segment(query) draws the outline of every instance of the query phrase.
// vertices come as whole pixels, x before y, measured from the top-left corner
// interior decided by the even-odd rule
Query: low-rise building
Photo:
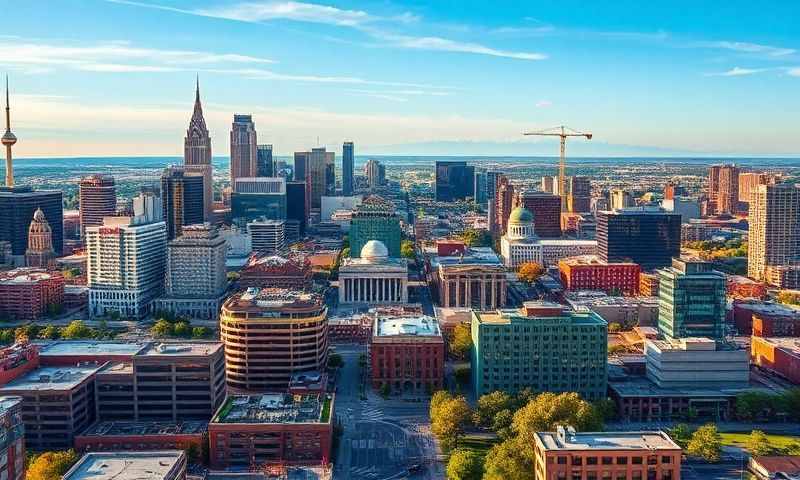
[[[402,258],[390,258],[388,249],[383,243],[377,240],[369,240],[364,245],[358,258],[344,258],[339,269],[339,304],[367,304],[371,305],[390,304],[402,304],[408,302],[408,268],[406,260]]]
[[[184,480],[186,476],[187,459],[185,453],[179,450],[170,451],[132,452],[93,452],[85,454],[68,472],[63,475],[62,480]]]
[[[792,479],[800,477],[800,456],[752,456],[748,463],[748,469],[759,480],[786,479]]]
[[[306,395],[264,394],[247,396],[234,395],[229,397],[213,418],[208,427],[209,437],[209,463],[212,468],[263,468],[275,464],[327,464],[330,460],[333,431],[332,423],[334,403],[333,395]]]
[[[578,433],[571,427],[566,428],[559,426],[556,432],[536,432],[533,444],[535,479],[591,479],[640,480],[644,479],[657,480],[680,480],[682,452],[680,447],[663,431],[603,432],[584,432]]]
[[[648,297],[659,297],[659,289],[660,279],[658,274],[654,272],[640,272],[639,294]]]
[[[800,336],[800,309],[787,305],[776,303],[751,300],[747,301],[733,301],[733,318],[739,335],[751,335],[762,337],[791,337]]]
[[[590,255],[565,258],[558,262],[562,285],[567,290],[599,290],[608,293],[615,293],[625,295],[636,295],[639,289],[639,279],[640,269],[639,265],[630,262],[610,263],[602,261],[599,257]]]
[[[751,360],[753,364],[761,368],[772,372],[788,380],[794,384],[800,385],[800,339],[789,337],[774,337],[770,338],[753,336],[751,343]]]
[[[694,388],[725,387],[730,388],[749,385],[749,360],[747,351],[734,346],[721,343],[708,338],[696,337],[667,340],[649,340],[645,342],[645,353],[647,361],[647,377],[660,387],[690,387]]]
[[[24,433],[24,424],[22,418],[22,398],[13,396],[0,397],[0,478],[7,480],[21,480],[25,478],[26,455]]]
[[[396,392],[416,393],[431,392],[442,388],[444,371],[444,342],[437,320],[432,317],[421,315],[395,316],[379,316],[375,319],[370,349],[372,384],[375,389],[387,388]]]
[[[272,255],[251,257],[247,264],[240,272],[239,286],[245,288],[269,286],[273,288],[283,288],[295,290],[309,290],[313,283],[313,275],[311,263],[306,255],[295,253],[290,253],[285,256]]]
[[[26,341],[22,341],[0,349],[0,386],[5,384],[39,367],[40,363],[39,352],[39,347]]]
[[[565,294],[565,301],[574,309],[586,308],[596,313],[609,323],[617,323],[625,327],[633,327],[637,326],[650,327],[657,325],[659,306],[659,301],[657,297],[627,297],[609,296],[603,292],[587,291],[578,291]]]
[[[106,421],[94,424],[75,437],[75,449],[80,452],[144,451],[169,450],[184,450],[191,449],[201,455],[205,448],[207,437],[207,421],[163,422]],[[202,460],[196,458],[189,461],[195,461]]]
[[[468,307],[482,311],[505,307],[507,298],[507,271],[497,254],[490,247],[472,247],[460,255],[434,255],[428,258],[428,280],[435,290],[439,307]]]
[[[47,315],[50,310],[60,308],[64,300],[64,278],[59,272],[53,272],[35,268],[20,268],[0,273],[0,316],[8,320],[22,320],[35,321]]]
[[[44,366],[62,366],[66,367],[83,363],[126,362],[131,362],[134,356],[147,347],[148,343],[142,342],[132,342],[97,340],[58,340],[43,344],[39,350],[40,363]]]

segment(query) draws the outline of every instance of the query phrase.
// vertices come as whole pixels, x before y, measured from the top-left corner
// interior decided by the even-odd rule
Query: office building
[[[123,317],[142,318],[151,312],[151,302],[163,292],[167,236],[165,222],[159,222],[139,225],[130,217],[106,217],[103,226],[88,227],[86,231],[87,263],[87,284],[89,288],[89,316],[102,317],[111,312],[116,312]]]
[[[493,200],[496,195],[496,190],[498,183],[499,178],[503,176],[502,172],[495,170],[488,170],[486,173],[486,180],[487,200]]]
[[[235,186],[236,179],[243,177],[252,177],[257,176],[257,136],[254,123],[251,115],[235,114],[230,135],[230,149],[231,187]]]
[[[584,176],[572,176],[567,178],[566,187],[567,185],[567,208],[569,212],[579,213],[588,212],[592,209],[590,208],[591,198],[591,184],[589,178]]]
[[[160,196],[152,191],[144,190],[134,197],[132,204],[134,216],[141,223],[151,223],[163,221],[163,205]]]
[[[553,194],[556,192],[557,186],[557,177],[549,176],[541,176],[540,188],[542,192]]]
[[[711,264],[696,260],[689,260],[674,258],[671,266],[658,270],[659,280],[659,318],[658,327],[661,334],[669,338],[704,337],[720,340],[725,338],[726,292],[726,280],[722,274],[712,270]]]
[[[589,311],[573,312],[563,305],[546,302],[525,302],[520,309],[499,309],[493,312],[473,312],[471,324],[473,347],[471,355],[471,371],[476,394],[481,395],[498,390],[513,393],[529,388],[534,392],[577,392],[586,400],[593,401],[606,397],[607,374],[607,323],[595,313]]]
[[[257,161],[256,170],[254,176],[257,177],[274,177],[276,174],[273,156],[273,146],[269,143],[264,145],[257,145]],[[233,191],[236,191],[235,187]]]
[[[682,449],[663,431],[587,432],[578,433],[571,427],[557,426],[556,432],[537,432],[534,437],[534,478],[539,479],[555,479],[568,478],[584,480],[589,479],[639,480],[679,480],[681,473]]]
[[[465,161],[436,161],[435,166],[435,201],[450,202],[461,200],[465,200],[473,195],[474,177],[475,167],[467,165]]]
[[[236,180],[235,187],[231,195],[231,214],[232,222],[241,228],[245,227],[247,223],[254,221],[260,218],[275,220],[283,220],[287,218],[287,185],[285,179],[281,177],[244,177]]]
[[[235,395],[230,397],[209,424],[209,462],[211,467],[216,469],[231,468],[239,470],[248,470],[271,465],[326,465],[330,462],[333,437],[333,419],[334,395],[313,394],[297,395],[278,393],[272,394],[241,396]]]
[[[63,243],[63,217],[62,194],[61,190],[34,190],[30,187],[24,186],[10,188],[6,187],[0,187],[0,209],[3,213],[0,217],[0,241],[10,242],[11,248],[11,259],[14,265],[20,266],[24,265],[24,255],[28,245],[28,231],[34,215],[37,209],[41,209],[50,224],[52,232],[53,248],[57,256],[62,255]]]
[[[273,254],[282,251],[285,247],[285,220],[280,220],[258,219],[251,222],[247,223],[247,231],[252,239],[252,245],[253,251],[265,254]]]
[[[409,313],[396,315],[378,315],[375,319],[369,348],[371,365],[371,376],[372,387],[376,390],[386,388],[396,393],[420,394],[433,392],[443,388],[445,349],[443,337],[437,320],[429,316]]]
[[[629,207],[633,207],[635,203],[630,193],[622,189],[612,189],[609,194],[609,207],[611,210],[624,209]]]
[[[717,215],[725,214],[731,215],[739,211],[738,204],[739,188],[738,184],[740,169],[733,165],[713,165],[709,167],[708,182],[708,196],[711,212]]]
[[[605,262],[631,262],[639,264],[644,271],[671,265],[672,258],[680,256],[681,228],[681,216],[655,207],[632,207],[619,210],[597,212],[597,231],[598,253],[601,260]]]
[[[198,81],[196,89],[196,94],[192,116],[189,123],[184,141],[184,167],[188,170],[203,177],[203,189],[204,221],[211,221],[213,200],[213,174],[211,140],[204,118],[200,98]]]
[[[85,455],[71,468],[63,475],[62,480],[185,480],[187,461],[185,452],[178,450],[168,450],[166,451],[134,452],[127,451],[119,452],[90,452]]]
[[[79,203],[80,235],[83,239],[86,226],[97,226],[102,225],[103,217],[115,215],[117,206],[116,191],[114,178],[108,175],[95,174],[81,179],[79,183]]]
[[[693,389],[732,388],[748,388],[750,369],[748,351],[703,337],[688,337],[679,339],[645,340],[646,374],[648,379],[660,388],[689,388]]]
[[[534,233],[541,238],[559,238],[561,235],[561,200],[559,196],[536,191],[521,191],[518,195],[514,205],[523,207],[532,213],[534,221]]]
[[[167,421],[143,422],[118,420],[97,422],[75,437],[75,450],[82,453],[91,452],[113,452],[120,451],[133,452],[137,451],[194,450],[200,457],[207,444],[208,421],[187,421],[173,422]],[[191,462],[201,462],[202,458],[187,459]]]
[[[299,235],[301,239],[304,236],[309,215],[309,211],[307,207],[307,203],[306,186],[305,182],[295,182],[286,182],[286,217],[287,221],[296,222],[299,227]]]
[[[283,288],[292,290],[305,291],[310,290],[313,284],[313,274],[312,267],[307,255],[289,252],[286,256],[268,255],[252,256],[240,273],[238,285],[242,288],[260,287],[266,285],[275,288]]]
[[[370,159],[364,164],[364,175],[367,179],[367,183],[370,190],[373,190],[385,184],[385,167],[378,160]]]
[[[617,323],[624,327],[653,327],[657,324],[659,309],[658,298],[642,296],[630,297],[610,296],[602,292],[594,291],[565,292],[564,301],[574,309],[587,308],[597,314],[610,324]]]
[[[7,320],[24,321],[34,321],[39,320],[60,309],[64,302],[64,279],[60,272],[34,268],[22,268],[13,270],[0,272],[0,316]]]
[[[753,336],[751,343],[751,363],[778,376],[786,379],[794,385],[800,384],[800,340],[795,337],[761,337]]]
[[[26,453],[24,425],[22,419],[22,398],[11,396],[0,397],[0,477],[9,480],[23,480],[25,476]]]
[[[29,267],[48,268],[53,267],[56,256],[53,247],[52,234],[52,230],[42,210],[37,209],[31,222],[28,233],[28,247],[25,253],[25,265]]]
[[[579,256],[564,258],[558,262],[561,282],[565,290],[572,291],[586,290],[599,291],[617,295],[632,296],[638,293],[639,285],[640,265],[629,262],[608,263],[601,261],[596,255],[589,256]]]
[[[226,264],[227,243],[214,226],[206,223],[184,227],[182,235],[168,243],[164,296],[156,301],[155,309],[168,311],[177,316],[199,319],[217,319],[223,296],[228,286]]]
[[[324,147],[314,148],[309,152],[295,152],[295,181],[303,181],[306,183],[307,207],[309,212],[314,209],[319,210],[321,207],[321,196],[331,196],[335,194],[335,153],[326,151]]]
[[[297,373],[310,372],[321,372],[326,366],[328,351],[327,320],[327,308],[321,295],[292,290],[271,288],[251,288],[228,298],[223,305],[220,320],[220,337],[225,346],[227,378],[228,387],[235,391],[253,392],[282,391],[286,389],[292,376]]]
[[[352,258],[357,258],[364,247],[370,240],[377,240],[384,244],[387,249],[391,258],[401,258],[400,249],[401,237],[400,220],[392,203],[380,197],[373,195],[365,199],[353,212],[350,230],[350,254]]]
[[[759,185],[750,206],[748,244],[748,277],[781,288],[800,288],[800,189],[795,185],[785,183],[773,185]]]
[[[196,172],[190,171],[183,167],[172,166],[164,170],[161,179],[161,195],[163,218],[166,224],[167,236],[170,240],[180,236],[184,226],[203,223],[205,218],[204,207],[204,177]]]
[[[681,223],[688,223],[693,219],[699,219],[701,216],[701,206],[699,201],[695,199],[687,197],[674,197],[671,199],[664,199],[661,203],[662,208],[667,211],[681,214]]]
[[[293,158],[293,180],[297,182],[306,182],[306,176],[308,161],[309,155],[310,157],[310,152],[295,152]]]
[[[507,299],[507,286],[506,269],[495,252],[490,247],[474,247],[465,250],[462,246],[462,251],[444,255],[439,253],[429,258],[430,283],[434,286],[439,307],[452,308],[470,307],[481,311],[492,310],[504,307]]]
[[[472,197],[475,203],[481,205],[487,204],[488,196],[488,177],[485,169],[476,168],[474,172],[473,190]]]
[[[501,175],[497,177],[495,189],[495,196],[493,202],[489,208],[494,211],[493,220],[494,220],[490,226],[493,234],[500,236],[506,233],[507,221],[514,205],[515,201],[515,192],[513,186],[505,175]]]
[[[740,172],[738,179],[738,199],[740,210],[747,211],[750,205],[755,199],[759,185],[773,185],[780,180],[779,175],[771,173],[761,172]]]
[[[660,278],[657,272],[640,272],[639,295],[646,297],[659,297],[659,292]]]
[[[339,304],[346,304],[362,303],[370,305],[391,304],[404,304],[408,302],[408,268],[406,260],[402,258],[390,258],[388,250],[384,244],[377,240],[369,240],[363,247],[358,258],[344,258],[339,269]]]
[[[343,142],[342,159],[342,196],[350,196],[353,194],[354,176],[354,146],[353,142]]]

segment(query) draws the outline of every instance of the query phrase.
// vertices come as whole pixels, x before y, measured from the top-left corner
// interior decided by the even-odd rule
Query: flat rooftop
[[[754,337],[761,341],[773,345],[776,347],[787,351],[794,355],[800,355],[800,338],[788,337]]]
[[[440,328],[437,320],[430,316],[423,315],[411,317],[380,317],[375,320],[375,336],[441,336]]]
[[[84,366],[56,367],[42,367],[32,371],[23,376],[12,381],[0,388],[0,393],[11,391],[36,391],[59,390],[70,390],[98,371],[103,365],[88,365]]]
[[[662,450],[666,449],[673,450],[680,450],[680,447],[671,440],[668,435],[660,431],[640,431],[636,432],[601,432],[567,433],[562,437],[557,432],[536,432],[537,436],[547,450]]]
[[[655,398],[672,397],[713,399],[726,398],[732,398],[740,393],[748,391],[759,391],[765,393],[776,393],[772,390],[767,388],[762,385],[754,383],[744,387],[722,388],[705,387],[701,388],[675,387],[664,388],[657,385],[645,377],[641,376],[628,376],[623,380],[608,382],[609,388],[622,397],[648,397]]]
[[[499,256],[489,247],[470,247],[463,256],[459,255],[447,256],[440,256],[436,255],[431,258],[431,265],[435,268],[440,265],[444,266],[457,265],[491,265],[502,266]]]
[[[197,421],[171,422],[108,421],[95,423],[83,432],[80,436],[130,436],[153,435],[170,435],[201,434],[207,431],[207,422]]]
[[[262,394],[258,395],[236,395],[230,396],[217,412],[211,422],[221,424],[271,424],[294,423],[327,423],[331,418],[330,405],[334,399],[314,394],[304,395],[274,394]],[[327,419],[322,418],[323,411],[326,404],[328,404]]]
[[[597,246],[598,244],[597,240],[577,239],[541,239],[537,241],[543,246]]]
[[[630,262],[611,262],[611,263],[603,261],[598,255],[579,255],[577,256],[569,257],[561,259],[560,262],[570,266],[618,266],[622,265],[629,266],[637,266],[637,264]]]
[[[81,458],[78,463],[63,476],[63,480],[160,480],[166,478],[177,465],[184,460],[184,452],[175,451],[137,452],[96,452],[88,453]]]
[[[0,415],[1,415],[8,410],[18,404],[22,402],[22,397],[16,396],[0,396]]]
[[[487,324],[510,324],[513,322],[540,322],[556,320],[563,322],[569,322],[574,325],[607,325],[607,322],[594,312],[588,311],[574,311],[564,310],[564,314],[553,316],[525,316],[519,309],[499,309],[494,312],[474,312],[473,318],[480,323]]]
[[[226,309],[237,311],[244,310],[253,311],[257,312],[263,309],[273,309],[278,310],[286,308],[321,308],[323,304],[323,297],[319,294],[290,289],[280,288],[258,288],[252,287],[241,293],[229,297],[224,304]]]
[[[103,355],[126,356],[132,356],[138,353],[147,347],[147,343],[118,342],[96,341],[85,341],[81,340],[73,341],[67,341],[63,340],[53,342],[42,346],[40,350],[40,356],[99,356]]]
[[[155,342],[147,345],[138,355],[152,356],[201,356],[205,357],[215,353],[223,348],[221,342],[169,342],[161,343]]]

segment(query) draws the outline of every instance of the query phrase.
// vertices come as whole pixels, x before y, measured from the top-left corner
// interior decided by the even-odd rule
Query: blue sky
[[[710,154],[797,155],[800,151],[797,114],[800,109],[800,3],[732,1],[680,2],[475,1],[409,2],[376,1],[309,3],[296,1],[63,0],[7,2],[0,42],[0,65],[11,77],[14,130],[19,138],[17,156],[132,155],[180,154],[192,103],[195,74],[199,74],[203,101],[216,155],[226,155],[232,113],[253,113],[261,143],[273,143],[280,155],[322,144],[339,151],[343,140],[356,141],[357,153],[436,154],[556,154],[552,141],[521,137],[521,132],[563,124],[595,134],[593,141],[569,146],[572,153],[585,155]]]

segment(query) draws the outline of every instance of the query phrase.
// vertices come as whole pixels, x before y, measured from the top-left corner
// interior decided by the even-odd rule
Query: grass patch
[[[466,435],[459,440],[458,444],[458,448],[463,448],[477,453],[484,457],[489,449],[496,444],[500,442],[500,439],[494,438],[477,437]]]
[[[331,399],[328,397],[326,397],[323,404],[321,415],[321,422],[323,423],[327,423],[329,419],[330,415],[331,405]]]
[[[800,443],[800,437],[787,435],[774,434],[770,434],[766,434],[769,443],[773,448],[782,449],[789,447],[798,443]],[[721,440],[723,445],[736,447],[745,448],[749,439],[749,432],[747,433],[720,433]]]

